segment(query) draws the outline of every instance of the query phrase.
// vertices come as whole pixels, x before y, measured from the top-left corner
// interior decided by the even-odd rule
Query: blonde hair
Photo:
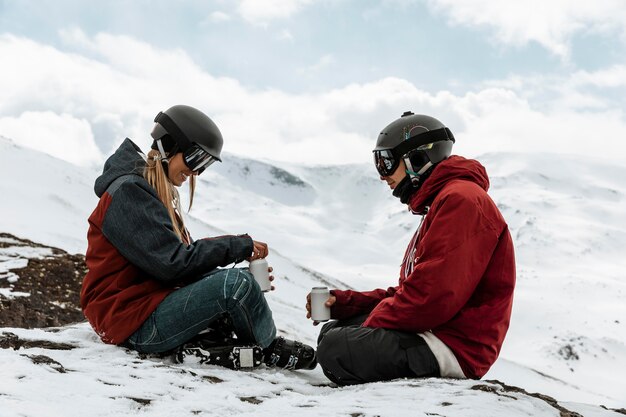
[[[146,167],[144,168],[143,175],[146,180],[156,191],[159,198],[166,208],[174,228],[174,231],[181,241],[187,244],[191,243],[183,218],[181,209],[179,193],[171,182],[166,174],[164,169],[160,152],[153,149],[148,152],[147,156]],[[189,176],[190,197],[189,210],[191,210],[195,189],[195,175]]]

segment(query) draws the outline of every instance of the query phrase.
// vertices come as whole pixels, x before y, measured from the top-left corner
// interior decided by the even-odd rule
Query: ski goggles
[[[392,149],[387,149],[383,150],[374,150],[374,160],[376,168],[379,174],[384,177],[390,176],[394,173],[397,168],[399,164],[399,159],[394,156]]]
[[[403,157],[412,150],[430,150],[435,142],[447,140],[455,141],[454,137],[448,128],[441,128],[413,136],[408,138],[393,148],[383,149],[375,149],[373,152],[375,166],[379,174],[384,177],[390,176],[394,173]]]
[[[199,174],[203,172],[207,167],[214,163],[217,159],[198,144],[192,142],[192,145],[183,152],[183,159],[185,164],[190,170],[198,173]]]

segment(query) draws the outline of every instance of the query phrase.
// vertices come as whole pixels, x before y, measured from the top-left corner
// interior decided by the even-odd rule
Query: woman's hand
[[[257,259],[261,259],[267,257],[269,253],[269,249],[267,244],[263,242],[253,240],[253,250],[252,254],[249,258],[245,259],[248,261],[252,261]]]
[[[309,293],[306,298],[307,301],[306,306],[307,313],[305,318],[310,319],[311,317],[311,293]],[[330,308],[336,302],[336,298],[332,293],[325,303],[326,306]],[[317,326],[320,323],[317,321],[313,321],[313,325]]]

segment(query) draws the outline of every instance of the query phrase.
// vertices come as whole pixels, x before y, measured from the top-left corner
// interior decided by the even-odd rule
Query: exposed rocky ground
[[[71,255],[60,249],[47,247],[34,242],[4,233],[0,233],[0,288],[4,288],[6,292],[0,293],[0,327],[40,328],[60,326],[85,320],[80,308],[79,296],[81,284],[86,268],[83,255]],[[10,294],[30,294],[14,296]],[[18,265],[14,269],[11,265]]]

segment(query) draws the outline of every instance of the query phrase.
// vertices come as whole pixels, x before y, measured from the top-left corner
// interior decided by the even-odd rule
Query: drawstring
[[[427,210],[422,214],[420,222],[417,229],[418,233],[420,231],[425,218],[427,213]]]
[[[402,263],[404,266],[406,263],[405,277],[409,275],[412,271],[412,267],[409,271],[409,267],[412,266],[410,263],[408,263],[413,256],[418,242],[420,238],[421,229],[426,216],[431,206],[425,206],[422,212],[421,219],[419,224],[409,244],[409,248],[405,254]]]

